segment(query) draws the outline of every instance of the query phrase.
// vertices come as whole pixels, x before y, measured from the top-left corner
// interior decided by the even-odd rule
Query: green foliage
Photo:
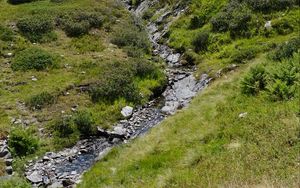
[[[203,15],[199,16],[193,16],[191,19],[189,27],[191,29],[195,29],[200,28],[205,25],[206,21],[207,23],[207,19],[206,15]]]
[[[133,102],[139,102],[140,98],[137,86],[135,85],[133,81],[134,77],[134,70],[126,65],[119,62],[114,62],[109,65],[105,68],[107,69],[101,77],[97,84],[93,86],[90,92],[90,95],[92,99],[92,101],[97,102],[101,101],[112,102],[117,99],[123,97],[127,100]]]
[[[76,132],[75,129],[75,127],[72,118],[68,116],[66,116],[57,120],[51,125],[51,129],[52,129],[56,137],[61,138],[67,138],[69,137]]]
[[[93,52],[98,52],[103,51],[105,47],[104,47],[102,43],[103,43],[99,37],[99,36],[86,35],[81,37],[72,39],[71,46],[72,47],[79,51],[80,53]]]
[[[67,21],[64,25],[64,31],[65,31],[67,36],[72,37],[77,37],[88,34],[90,27],[91,27],[88,21],[83,21],[77,22],[71,21]]]
[[[257,54],[257,50],[253,47],[246,47],[248,48],[244,48],[236,49],[231,56],[231,58],[230,56],[232,62],[237,63],[243,63],[248,60],[250,60],[254,58],[255,58],[256,54]]]
[[[19,177],[14,176],[12,177],[11,177],[7,179],[2,179],[0,182],[0,187],[3,188],[14,188],[12,187],[19,188],[31,188],[32,186],[24,179],[19,178]]]
[[[296,87],[290,86],[287,85],[287,83],[282,81],[283,80],[276,79],[274,83],[268,85],[267,89],[268,91],[268,93],[272,100],[276,101],[287,100],[291,99],[295,94],[296,90]],[[299,84],[298,87],[300,86]]]
[[[85,111],[78,111],[74,119],[74,122],[76,127],[82,136],[87,137],[94,134],[96,131],[95,123],[91,114]]]
[[[8,144],[14,156],[23,156],[34,153],[38,148],[39,144],[38,143],[37,137],[36,139],[29,130],[15,129],[11,131],[10,136],[8,142]]]
[[[0,40],[5,41],[13,41],[14,37],[14,35],[13,31],[5,27],[0,25]]]
[[[48,15],[42,15],[38,14],[40,15],[35,15],[28,17],[23,18],[19,20],[18,19],[17,26],[18,28],[21,33],[28,39],[32,42],[43,42],[43,40],[48,40],[44,38],[47,37],[54,35],[50,33],[54,30],[54,23],[50,16]],[[55,39],[53,36],[52,37],[52,39]]]
[[[91,11],[75,10],[77,11],[69,12],[65,13],[59,16],[56,20],[57,24],[64,30],[69,37],[78,37],[87,34],[91,28],[98,28],[102,26],[104,21],[102,14],[96,11]]]
[[[30,107],[30,108],[34,110],[37,109],[39,110],[45,107],[45,106],[53,104],[55,101],[56,100],[54,96],[47,92],[42,92],[42,93],[35,95],[31,97],[27,100],[26,105]]]
[[[145,32],[142,30],[138,28],[131,25],[123,25],[118,28],[118,29],[114,34],[113,38],[112,39],[112,43],[115,44],[120,47],[127,47],[127,49],[128,49],[134,50],[139,49],[143,51],[141,52],[148,53],[150,48],[150,44],[147,36]],[[128,50],[129,52],[131,51],[129,50]]]
[[[241,83],[241,89],[242,93],[249,95],[254,95],[258,94],[261,90],[264,90],[267,84],[267,77],[265,68],[262,66],[258,66],[251,68],[249,73],[245,76]]]
[[[54,59],[51,54],[41,49],[37,48],[28,48],[16,54],[11,66],[13,70],[17,71],[20,70],[24,71],[34,69],[38,71],[44,70],[47,68],[51,67],[54,63]]]
[[[248,36],[249,34],[249,29],[248,25],[251,20],[252,15],[250,11],[246,5],[239,2],[235,0],[233,0],[225,6],[225,8],[214,17],[211,19],[212,29],[215,32],[223,32],[230,31],[230,34],[233,38],[241,36]]]
[[[269,53],[269,56],[272,60],[277,61],[281,61],[285,59],[290,58],[292,57],[294,53],[298,52],[298,51],[300,47],[300,38],[295,38],[288,41],[285,43],[281,44],[276,48],[274,52]]]
[[[196,36],[192,42],[192,44],[194,47],[196,52],[202,51],[206,51],[209,44],[209,33],[207,32],[200,32],[200,33],[196,35]]]
[[[258,0],[242,0],[245,2],[249,5],[250,5],[253,10],[255,11],[268,12],[282,10],[292,7],[292,6],[297,4],[297,0]]]

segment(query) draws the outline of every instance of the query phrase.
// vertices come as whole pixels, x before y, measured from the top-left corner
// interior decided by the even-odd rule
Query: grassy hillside
[[[89,0],[84,1],[78,0],[57,1],[47,0],[16,4],[1,0],[0,7],[0,138],[5,138],[8,134],[12,135],[10,145],[15,158],[14,167],[17,172],[22,172],[24,161],[49,151],[57,150],[75,143],[79,138],[89,136],[85,133],[94,134],[96,125],[108,129],[117,121],[122,118],[120,111],[124,106],[129,105],[133,106],[145,103],[165,85],[165,76],[162,70],[163,65],[158,58],[153,58],[150,52],[150,45],[145,32],[142,27],[137,27],[129,14],[120,3],[112,0],[101,1]],[[86,125],[82,125],[81,120],[85,121]]]
[[[299,30],[299,8],[296,1],[238,1],[217,1],[193,0],[188,2],[189,6],[185,14],[172,24],[170,31],[161,42],[166,42],[180,52],[184,53],[187,63],[195,63],[198,67],[198,75],[205,72],[217,79],[207,89],[196,97],[188,108],[169,118],[160,125],[152,130],[144,137],[114,149],[111,153],[86,173],[79,187],[258,187],[297,187],[299,183],[299,155],[300,147],[299,126],[300,97]],[[169,8],[175,7],[184,1],[164,1],[159,5]],[[153,19],[151,9],[143,17],[147,19]],[[266,21],[271,21],[272,28],[265,28]],[[232,70],[235,65],[240,68]]]

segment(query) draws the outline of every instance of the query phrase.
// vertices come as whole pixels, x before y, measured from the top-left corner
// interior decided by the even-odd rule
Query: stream
[[[138,136],[145,134],[148,130],[162,122],[167,116],[175,114],[178,109],[185,108],[196,94],[207,86],[210,80],[207,75],[202,75],[199,81],[192,75],[196,68],[180,65],[182,54],[177,53],[166,45],[158,43],[159,41],[168,30],[173,20],[179,17],[186,9],[179,6],[173,10],[169,10],[164,8],[156,11],[161,15],[155,22],[149,22],[146,26],[150,41],[152,42],[154,54],[164,59],[167,65],[167,67],[165,71],[168,77],[168,85],[166,89],[160,97],[149,102],[141,107],[134,109],[132,116],[128,119],[120,121],[114,125],[112,131],[106,131],[98,128],[98,137],[89,139],[81,140],[74,146],[63,150],[59,152],[48,152],[41,158],[35,161],[29,161],[26,166],[25,177],[32,183],[33,187],[47,187],[51,188],[58,187],[70,187],[80,182],[82,174],[91,167],[97,161],[106,155],[110,149],[117,145],[127,143]],[[132,14],[139,18],[151,6],[157,1],[146,0],[142,1],[138,7],[134,8],[129,5],[129,0],[120,0]],[[165,19],[172,20],[163,25],[163,29],[157,29],[162,28],[159,24],[163,23]]]

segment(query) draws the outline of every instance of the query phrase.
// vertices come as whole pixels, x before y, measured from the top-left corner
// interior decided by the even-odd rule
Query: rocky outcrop
[[[9,150],[7,140],[0,140],[0,160],[4,161],[6,167],[5,171],[7,176],[8,175],[12,175],[13,173],[12,163],[13,161],[12,156]]]

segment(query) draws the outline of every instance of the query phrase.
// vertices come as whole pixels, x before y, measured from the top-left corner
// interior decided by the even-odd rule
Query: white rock
[[[133,113],[133,107],[127,106],[123,108],[121,112],[121,113],[125,118],[129,118]]]
[[[246,112],[242,113],[240,113],[239,116],[239,118],[244,118],[249,114]]]
[[[273,29],[272,28],[272,22],[271,21],[267,21],[264,26],[267,30]]]
[[[37,183],[42,182],[43,178],[42,180],[42,176],[37,172],[39,171],[35,171],[30,175],[26,177],[26,178],[33,183]]]

